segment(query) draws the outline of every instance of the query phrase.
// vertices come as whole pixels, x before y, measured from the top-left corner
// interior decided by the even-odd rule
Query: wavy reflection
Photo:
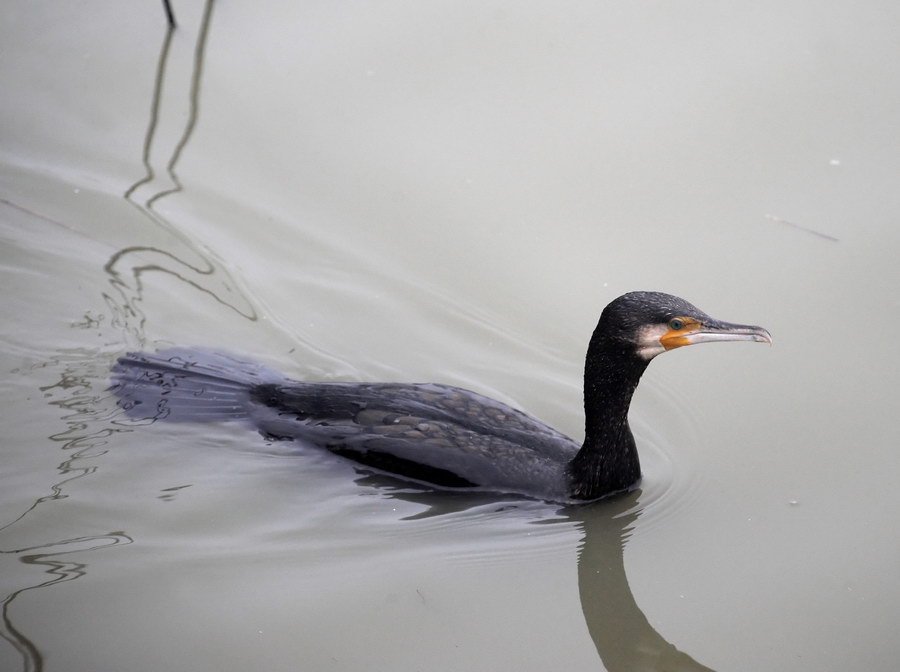
[[[66,429],[47,436],[50,441],[60,445],[65,457],[57,466],[56,475],[32,503],[0,524],[3,546],[0,550],[0,561],[13,560],[13,564],[4,567],[1,574],[7,586],[17,586],[0,600],[0,639],[7,641],[21,657],[23,671],[40,672],[44,664],[41,650],[29,634],[15,624],[13,607],[16,600],[27,592],[78,579],[87,573],[88,564],[83,555],[77,560],[72,559],[74,553],[91,552],[131,542],[131,537],[120,531],[102,535],[77,536],[16,548],[12,539],[21,523],[38,509],[69,497],[66,492],[74,481],[95,473],[98,468],[97,459],[106,454],[108,443],[113,435],[130,430],[114,426],[109,422],[118,412],[105,403],[107,392],[97,393],[94,388],[96,381],[105,379],[107,362],[85,353],[71,353],[32,366],[29,370],[58,369],[60,373],[56,382],[40,387],[40,392],[50,405],[58,409]],[[37,577],[32,570],[23,571],[22,565],[43,569]],[[22,530],[26,536],[34,536],[36,526]]]
[[[88,461],[106,454],[105,447],[115,433],[131,431],[125,428],[111,426],[109,421],[117,414],[117,410],[100,403],[106,396],[105,392],[99,396],[94,390],[94,382],[105,378],[106,362],[79,358],[69,362],[59,358],[36,365],[30,368],[61,368],[59,379],[54,383],[38,388],[50,405],[55,406],[61,411],[60,417],[66,428],[47,437],[51,441],[61,444],[60,448],[67,457],[55,468],[61,478],[48,485],[46,493],[36,498],[34,502],[16,517],[9,519],[0,526],[0,531],[4,531],[22,520],[32,511],[44,503],[67,498],[64,490],[66,485],[96,471],[97,466]]]
[[[161,229],[174,243],[169,251],[148,243],[125,246],[110,257],[103,268],[109,279],[109,290],[102,294],[110,317],[88,315],[73,328],[117,329],[128,347],[144,345],[146,318],[141,308],[146,273],[164,273],[205,294],[249,320],[257,320],[256,311],[224,267],[213,256],[199,247],[153,207],[160,199],[184,190],[177,168],[199,121],[201,83],[205,52],[211,24],[213,0],[206,0],[198,23],[190,63],[174,58],[174,19],[167,25],[157,60],[148,123],[146,127],[141,158],[144,174],[127,188],[122,196],[153,224],[154,231]],[[47,437],[60,447],[65,456],[43,490],[22,511],[5,512],[0,527],[3,536],[0,561],[12,560],[1,574],[7,587],[0,603],[0,638],[10,644],[20,656],[25,672],[41,672],[45,664],[40,647],[29,633],[15,622],[15,601],[27,592],[78,579],[89,571],[85,554],[133,541],[125,532],[112,532],[106,535],[70,537],[16,549],[12,537],[40,507],[66,499],[72,482],[95,473],[114,433],[131,430],[115,426],[108,420],[119,411],[104,403],[107,393],[93,390],[95,383],[106,380],[110,363],[96,352],[70,351],[30,367],[60,371],[57,381],[39,389],[51,405],[58,407],[65,428]],[[165,98],[166,79],[185,72],[186,66],[191,74],[186,119],[177,97]],[[173,120],[168,129],[182,125],[175,135],[160,132],[163,119]],[[18,209],[39,216],[13,203],[4,202]],[[165,157],[160,165],[153,157]],[[191,35],[182,28],[178,35]],[[35,533],[33,526],[24,532]],[[34,577],[34,568],[42,570]]]
[[[110,314],[110,326],[121,330],[125,338],[126,347],[143,347],[146,341],[145,333],[146,317],[141,308],[144,296],[144,275],[150,273],[162,273],[178,280],[186,285],[211,297],[218,303],[250,321],[258,321],[258,315],[250,300],[246,297],[228,273],[189,243],[184,242],[189,254],[199,259],[201,263],[192,263],[167,250],[151,246],[131,246],[121,249],[112,255],[103,268],[109,279],[111,291],[103,292],[102,296]]]
[[[165,164],[165,172],[173,186],[157,190],[147,198],[144,204],[148,209],[152,208],[153,203],[166,196],[183,190],[183,185],[177,174],[176,168],[184,150],[190,141],[199,119],[200,97],[205,52],[212,18],[213,0],[206,0],[199,23],[193,51],[186,121],[172,148],[167,152],[168,158]],[[170,20],[168,24],[158,59],[148,125],[143,145],[142,162],[145,169],[145,175],[130,186],[123,194],[126,199],[136,202],[135,195],[138,189],[153,182],[158,174],[153,166],[152,155],[160,121],[166,77],[170,64],[169,56],[172,45],[172,38],[175,30],[174,19],[169,13]]]
[[[23,594],[80,578],[87,573],[88,564],[82,555],[76,561],[71,554],[91,552],[133,541],[125,532],[113,532],[103,535],[73,536],[20,547],[12,540],[25,520],[39,508],[66,499],[72,482],[97,472],[99,458],[106,454],[108,443],[113,435],[130,430],[114,426],[109,422],[118,412],[105,403],[107,393],[94,390],[97,380],[105,380],[107,362],[88,353],[72,352],[15,372],[33,373],[40,369],[59,370],[58,380],[38,388],[47,403],[57,408],[65,428],[48,436],[49,440],[59,446],[64,456],[47,488],[18,514],[6,511],[7,518],[0,522],[0,559],[5,565],[0,573],[8,592],[0,599],[0,638],[10,644],[21,657],[22,669],[28,672],[41,672],[44,664],[41,650],[29,634],[15,624],[13,604]],[[21,530],[26,537],[33,538],[39,528],[34,525]],[[42,572],[37,577],[32,569],[24,570],[23,565],[40,568]],[[72,326],[83,328],[80,323]]]
[[[196,28],[196,36],[189,66],[190,80],[185,116],[177,96],[165,98],[166,80],[183,72],[187,68],[183,60],[171,58],[175,22],[169,4],[165,3],[168,23],[157,61],[147,128],[145,132],[141,159],[145,174],[126,189],[122,196],[156,225],[166,230],[183,250],[176,252],[149,245],[131,245],[116,252],[104,266],[113,291],[102,295],[113,317],[113,325],[122,329],[126,334],[129,346],[143,346],[146,319],[140,307],[144,289],[142,276],[150,271],[165,273],[206,294],[246,319],[256,321],[257,314],[253,306],[224,267],[210,254],[202,250],[153,206],[161,199],[183,191],[184,187],[177,171],[177,166],[198,125],[205,54],[212,20],[213,0],[206,0]],[[173,141],[159,132],[161,123],[166,116],[173,121],[171,125],[182,125]],[[155,167],[154,155],[165,156],[163,169]],[[159,172],[166,175],[169,184],[159,185]]]
[[[112,305],[114,318],[119,317],[118,325],[128,327],[137,335],[141,335],[141,341],[146,318],[137,306],[142,298],[144,288],[142,277],[147,272],[160,272],[171,276],[211,297],[217,302],[249,320],[254,321],[258,319],[256,312],[229,277],[220,278],[218,291],[212,289],[202,281],[217,274],[221,269],[203,257],[205,265],[201,266],[189,263],[170,251],[150,246],[131,246],[122,249],[112,255],[104,266],[104,271],[111,277],[110,281],[123,301]],[[222,297],[223,292],[242,301],[243,307]],[[103,294],[109,306],[111,298],[108,294]],[[129,323],[136,318],[137,324]]]
[[[12,616],[12,609],[14,601],[27,592],[74,580],[86,575],[88,564],[82,560],[66,559],[70,554],[91,552],[114,546],[132,543],[133,539],[123,532],[112,532],[105,535],[85,536],[53,542],[43,545],[11,550],[2,550],[0,554],[17,556],[22,564],[43,569],[42,574],[50,577],[11,592],[0,601],[0,637],[10,643],[21,656],[24,672],[42,672],[44,664],[43,655],[32,639],[15,626]]]

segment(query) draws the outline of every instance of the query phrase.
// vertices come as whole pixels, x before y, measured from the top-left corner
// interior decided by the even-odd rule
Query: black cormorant
[[[585,439],[581,445],[550,427],[505,404],[460,388],[437,384],[309,382],[292,381],[271,369],[205,350],[171,349],[154,353],[131,353],[121,357],[112,369],[112,387],[128,417],[174,421],[244,421],[269,438],[303,440],[376,469],[445,488],[472,488],[518,494],[554,501],[592,500],[635,487],[640,478],[639,458],[627,417],[632,395],[651,358],[668,350],[697,343],[745,340],[771,343],[770,332],[760,327],[717,321],[679,297],[657,292],[632,292],[615,299],[604,309],[588,346],[584,375]]]

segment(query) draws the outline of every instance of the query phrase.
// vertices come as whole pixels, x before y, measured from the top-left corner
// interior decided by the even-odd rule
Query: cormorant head
[[[762,327],[724,322],[713,318],[681,298],[668,294],[656,292],[632,292],[623,295],[611,302],[603,311],[595,335],[629,346],[640,359],[648,361],[662,352],[680,347],[699,343],[723,341],[752,341],[772,343],[771,334]]]

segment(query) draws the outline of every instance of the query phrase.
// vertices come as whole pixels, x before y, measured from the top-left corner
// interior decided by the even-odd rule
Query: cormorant
[[[627,416],[633,393],[650,360],[668,350],[699,343],[742,340],[772,343],[770,333],[762,327],[719,322],[679,297],[657,292],[630,292],[617,298],[604,308],[587,350],[584,374],[585,437],[582,445],[515,408],[470,391],[441,384],[306,382],[292,380],[271,369],[207,350],[171,349],[154,353],[129,353],[119,359],[112,370],[113,389],[128,417],[183,422],[244,421],[269,438],[301,440],[384,472],[445,488],[470,488],[523,495],[559,502],[592,500],[635,487],[640,479],[639,459]]]

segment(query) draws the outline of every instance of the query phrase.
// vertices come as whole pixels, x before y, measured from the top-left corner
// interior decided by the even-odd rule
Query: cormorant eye
[[[684,328],[685,324],[684,320],[677,318],[673,318],[669,323],[669,327],[671,330],[678,331]]]

